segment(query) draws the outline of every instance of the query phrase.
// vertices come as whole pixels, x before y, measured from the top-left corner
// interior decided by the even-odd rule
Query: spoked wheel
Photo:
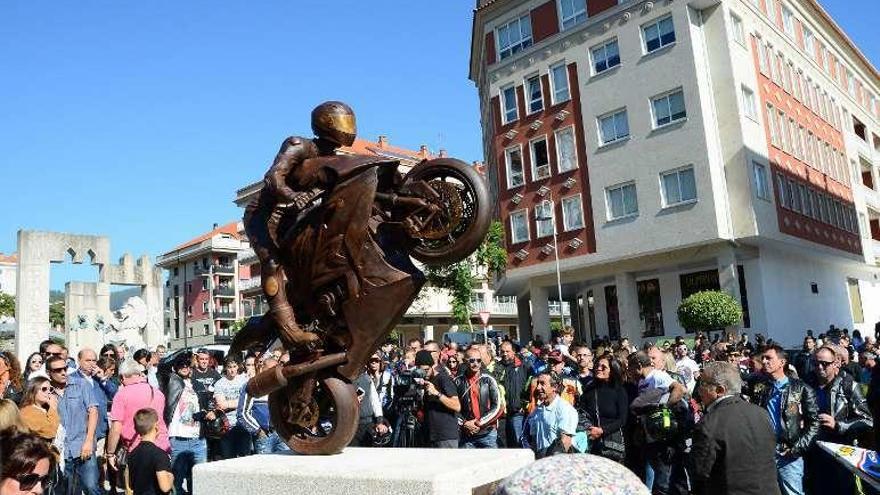
[[[309,374],[290,381],[287,386],[270,394],[269,399],[269,407],[272,424],[282,439],[297,453],[312,455],[326,455],[339,453],[347,446],[355,435],[358,423],[358,404],[354,386],[337,377]],[[310,402],[305,408],[294,405],[295,397],[300,396],[303,390],[312,392],[303,395],[310,396]]]
[[[407,233],[416,242],[411,256],[428,265],[454,263],[467,257],[479,246],[486,234],[491,220],[490,201],[485,182],[473,167],[457,159],[441,158],[421,163],[406,175],[403,186],[407,193],[419,196],[429,201],[430,206],[407,212]]]

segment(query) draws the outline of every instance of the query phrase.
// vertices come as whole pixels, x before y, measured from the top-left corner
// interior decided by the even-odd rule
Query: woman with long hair
[[[57,401],[55,397],[53,388],[47,378],[40,376],[32,378],[28,383],[20,407],[20,413],[22,421],[33,433],[50,442],[55,439],[60,422],[60,418],[57,408]]]
[[[42,369],[43,365],[43,356],[39,352],[35,352],[30,355],[27,359],[24,364],[24,369],[22,377],[22,384],[26,383],[30,377],[31,374],[38,371]]]
[[[0,494],[6,495],[35,494],[41,494],[49,488],[55,457],[49,445],[37,436],[9,429],[0,432]]]
[[[617,361],[609,354],[604,354],[597,359],[594,369],[595,378],[591,387],[583,392],[581,399],[581,406],[591,425],[588,429],[591,453],[619,462],[624,460],[624,438],[623,431],[629,410],[628,405],[628,396],[622,385],[623,377],[623,370]]]
[[[20,402],[23,391],[21,367],[17,358],[11,351],[0,352],[0,399],[9,399],[17,404]]]
[[[13,429],[19,432],[25,433],[29,431],[21,420],[18,407],[14,402],[8,399],[2,399],[0,402],[0,431],[8,429]]]

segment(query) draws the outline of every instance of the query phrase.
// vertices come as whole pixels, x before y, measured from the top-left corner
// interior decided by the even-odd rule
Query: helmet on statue
[[[356,122],[354,112],[347,104],[337,101],[328,101],[316,106],[311,115],[311,123],[313,131],[318,138],[331,142],[339,146],[351,146],[355,140],[356,132]]]

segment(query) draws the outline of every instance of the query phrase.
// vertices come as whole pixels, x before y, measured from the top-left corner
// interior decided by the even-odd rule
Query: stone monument
[[[15,351],[20,360],[38,348],[40,342],[48,338],[49,318],[50,263],[64,263],[68,258],[75,264],[88,263],[98,268],[98,282],[68,282],[65,286],[65,332],[71,356],[83,346],[98,348],[104,343],[105,327],[118,320],[110,310],[110,286],[115,285],[139,286],[141,290],[145,324],[140,332],[144,344],[151,346],[166,343],[162,323],[162,270],[153,266],[148,257],[143,256],[135,262],[131,255],[125,254],[115,266],[109,261],[110,243],[107,237],[40,231],[18,230],[19,269],[17,276],[16,320]]]

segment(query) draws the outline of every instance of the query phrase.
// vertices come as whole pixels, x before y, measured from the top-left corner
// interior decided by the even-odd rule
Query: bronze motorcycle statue
[[[304,454],[331,454],[340,452],[354,437],[358,421],[358,397],[351,383],[361,374],[369,357],[377,350],[417,296],[426,279],[411,257],[426,265],[455,263],[472,254],[485,237],[491,218],[491,205],[484,179],[470,165],[450,157],[424,160],[403,175],[399,161],[380,156],[334,154],[339,145],[350,145],[354,135],[353,111],[341,102],[329,102],[313,111],[313,128],[318,139],[288,138],[266,179],[271,189],[274,171],[282,167],[287,185],[291,185],[290,204],[276,203],[249,206],[244,224],[263,266],[263,289],[273,309],[264,316],[252,318],[235,336],[230,353],[256,347],[266,348],[279,339],[290,356],[289,361],[257,374],[246,385],[251,396],[268,396],[271,421],[276,431],[294,451]]]

